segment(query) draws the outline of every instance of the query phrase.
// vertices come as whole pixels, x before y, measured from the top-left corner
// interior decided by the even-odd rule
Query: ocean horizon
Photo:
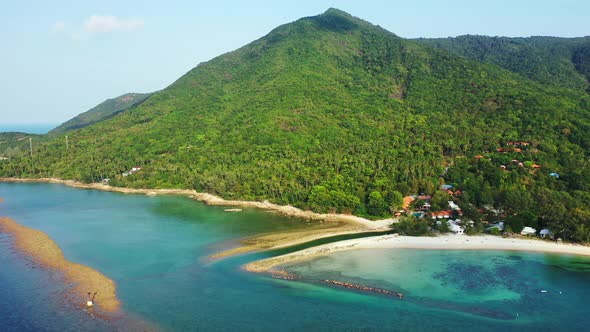
[[[32,134],[45,134],[54,128],[58,126],[58,124],[0,124],[0,132],[20,132]]]

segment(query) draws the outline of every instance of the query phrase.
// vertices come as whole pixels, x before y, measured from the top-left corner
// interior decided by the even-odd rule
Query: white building
[[[448,201],[449,206],[451,210],[455,210],[456,211],[460,210],[459,206],[455,203],[452,201]]]
[[[449,229],[452,233],[459,235],[464,234],[465,228],[459,225],[461,221],[458,219],[456,220],[450,220],[448,221]]]
[[[525,226],[527,227],[524,227],[520,234],[523,235],[529,235],[536,234],[536,229],[535,229],[531,227]]]

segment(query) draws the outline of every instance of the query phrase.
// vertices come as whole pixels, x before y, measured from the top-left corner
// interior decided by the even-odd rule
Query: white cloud
[[[118,18],[114,16],[108,15],[93,15],[84,22],[84,31],[91,33],[107,33],[119,31],[129,31],[142,29],[144,26],[144,21],[140,19],[134,18],[124,19]]]
[[[65,28],[65,22],[61,21],[56,21],[50,28],[50,33],[58,33],[64,30]]]

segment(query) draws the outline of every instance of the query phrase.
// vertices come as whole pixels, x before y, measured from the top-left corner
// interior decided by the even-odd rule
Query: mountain
[[[589,84],[590,80],[590,37],[574,38],[540,37],[518,38],[480,36],[473,35],[466,35],[453,38],[418,39],[414,40],[421,44],[446,50],[470,59],[490,64],[496,65],[541,83],[576,89],[585,89],[590,92]]]
[[[590,211],[587,205],[590,188],[590,96],[578,86],[545,83],[508,70],[405,39],[344,12],[332,8],[325,13],[280,26],[263,37],[239,49],[202,63],[140,104],[113,117],[69,134],[69,149],[57,138],[39,146],[32,160],[26,155],[0,163],[0,176],[40,177],[51,176],[90,182],[109,177],[114,186],[169,188],[192,188],[230,198],[266,200],[313,210],[349,213],[375,218],[391,215],[390,209],[400,209],[402,195],[424,192],[433,195],[433,207],[442,208],[448,200],[456,199],[467,215],[483,227],[475,208],[493,205],[510,216],[525,216],[565,238],[590,242]],[[464,194],[454,199],[438,189],[442,183],[451,183]],[[129,176],[121,175],[138,164],[143,169]]]
[[[117,114],[141,103],[151,95],[151,93],[142,94],[138,93],[128,93],[116,98],[108,99],[95,107],[69,120],[50,131],[50,134],[61,134],[70,131],[86,127],[104,120],[111,118]]]

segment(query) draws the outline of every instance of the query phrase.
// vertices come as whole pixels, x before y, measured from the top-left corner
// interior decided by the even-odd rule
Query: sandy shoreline
[[[116,295],[116,286],[113,280],[110,279],[98,271],[86,266],[68,261],[64,256],[61,249],[48,235],[41,231],[24,226],[8,218],[0,217],[0,231],[12,235],[14,239],[14,245],[17,250],[29,256],[34,261],[42,266],[62,273],[66,282],[72,284],[72,292],[74,293],[75,301],[79,301],[80,305],[85,305],[87,298],[87,292],[97,292],[95,303],[98,308],[109,313],[115,312],[120,308],[120,303]]]
[[[279,249],[313,241],[319,239],[344,235],[365,233],[382,231],[384,232],[389,230],[389,228],[377,229],[368,229],[349,224],[347,225],[341,222],[341,225],[336,225],[326,228],[313,228],[308,230],[300,231],[278,233],[274,233],[256,236],[243,240],[241,246],[220,252],[210,256],[209,259],[215,260],[236,255],[258,251]]]
[[[226,200],[220,197],[206,193],[201,193],[188,189],[135,189],[131,188],[115,187],[98,183],[92,183],[88,184],[70,180],[65,180],[54,178],[0,178],[0,182],[17,183],[49,183],[60,184],[72,187],[130,194],[161,195],[180,195],[189,196],[208,205],[221,206],[250,207],[276,212],[287,216],[296,217],[312,220],[335,221],[341,221],[353,223],[363,226],[369,230],[381,229],[393,223],[396,219],[388,219],[373,221],[358,216],[342,214],[325,214],[302,210],[298,208],[288,205],[279,205],[266,201],[262,202],[252,201]]]
[[[445,235],[434,237],[416,237],[392,235],[383,235],[335,242],[280,256],[270,258],[243,265],[244,269],[251,272],[271,272],[282,265],[300,262],[337,252],[355,249],[426,249],[449,250],[495,250],[541,252],[590,256],[590,247],[576,244],[564,244],[535,239],[507,238],[488,235],[475,236],[457,235]]]

